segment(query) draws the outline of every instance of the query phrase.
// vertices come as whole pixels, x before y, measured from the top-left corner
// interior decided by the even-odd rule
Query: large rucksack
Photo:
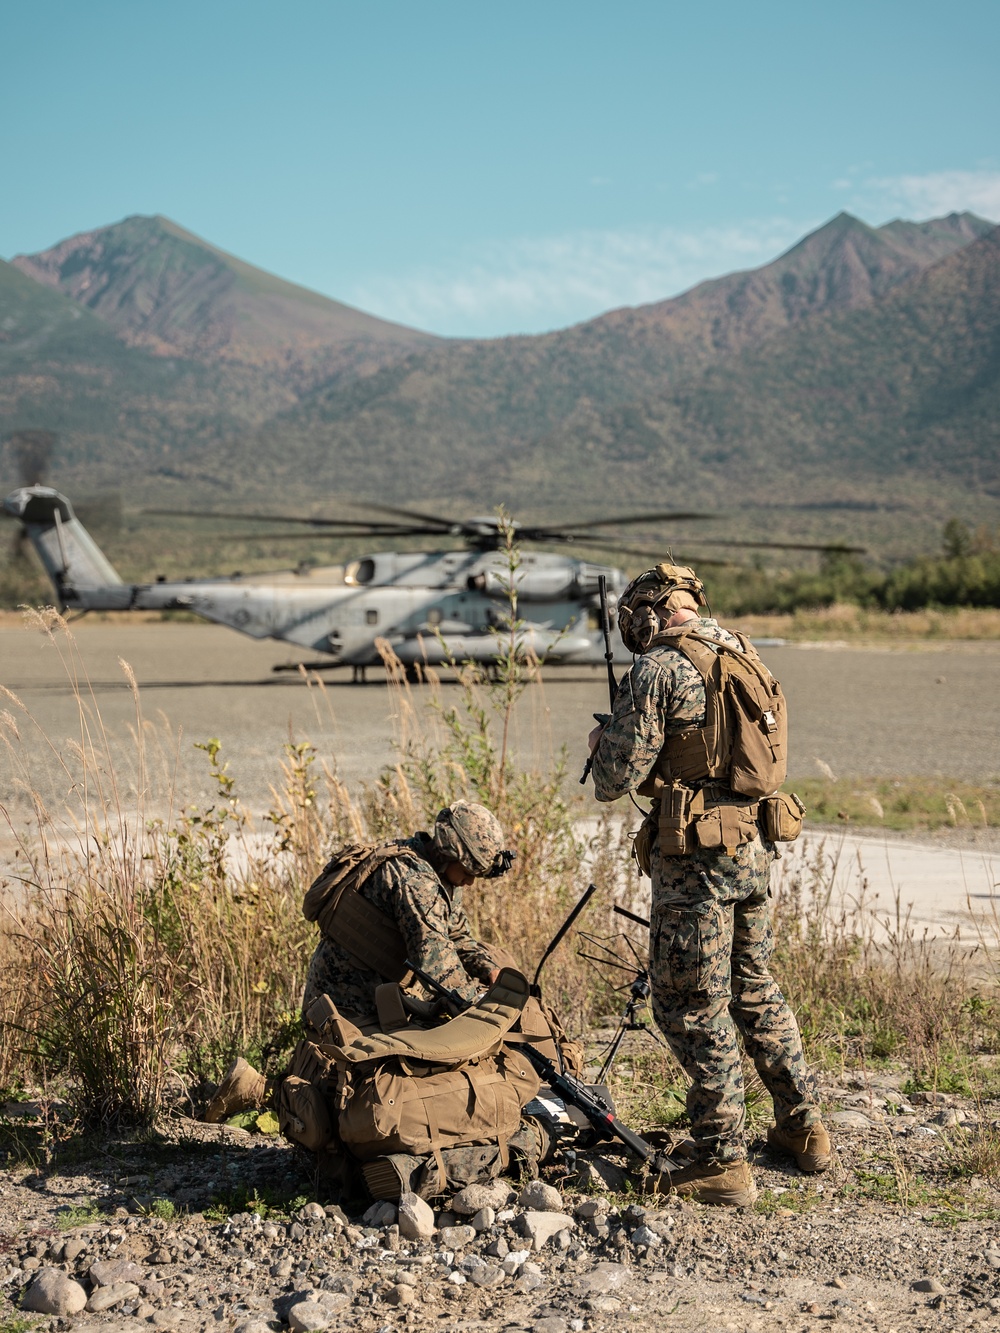
[[[493,1148],[487,1158],[500,1170],[508,1164],[508,1145],[520,1129],[522,1109],[540,1090],[537,1074],[517,1046],[503,1043],[528,997],[528,982],[515,970],[506,968],[478,1005],[435,1029],[400,1028],[391,1033],[365,1034],[339,1014],[329,997],[320,997],[309,1013],[320,1040],[300,1042],[278,1094],[279,1124],[284,1135],[319,1156],[327,1166],[345,1157],[360,1165],[369,1184],[378,1179],[382,1197],[388,1197],[386,1182],[397,1178],[393,1172],[380,1171],[377,1164],[389,1158],[430,1158],[435,1168],[423,1174],[419,1188],[428,1198],[467,1181],[456,1180],[449,1164],[457,1148]]]

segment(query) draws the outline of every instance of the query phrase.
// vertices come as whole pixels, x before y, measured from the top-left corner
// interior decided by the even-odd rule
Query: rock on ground
[[[21,1305],[22,1309],[29,1312],[56,1315],[70,1315],[82,1312],[87,1304],[87,1294],[83,1286],[70,1278],[58,1268],[41,1268],[37,1272],[26,1292]]]

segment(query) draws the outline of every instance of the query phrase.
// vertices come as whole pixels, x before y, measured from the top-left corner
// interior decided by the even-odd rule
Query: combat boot
[[[832,1160],[832,1146],[828,1132],[821,1122],[797,1130],[780,1128],[777,1124],[767,1130],[767,1140],[769,1147],[794,1157],[801,1171],[809,1173],[818,1173],[827,1170]]]
[[[658,1194],[673,1193],[700,1202],[726,1206],[749,1207],[756,1201],[757,1192],[748,1161],[724,1163],[675,1162],[674,1169],[664,1170],[648,1182],[647,1192]]]
[[[269,1092],[266,1078],[241,1057],[236,1059],[226,1072],[214,1096],[208,1105],[203,1119],[208,1123],[217,1123],[246,1111],[263,1107],[268,1100]]]

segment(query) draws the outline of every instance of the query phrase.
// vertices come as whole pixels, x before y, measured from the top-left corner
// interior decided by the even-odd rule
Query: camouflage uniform
[[[777,1125],[794,1130],[821,1123],[814,1087],[806,1067],[797,1023],[767,967],[774,946],[769,913],[769,879],[775,848],[759,836],[727,855],[723,849],[705,849],[680,857],[662,856],[655,833],[651,848],[652,897],[650,951],[653,1009],[656,1022],[691,1080],[687,1102],[697,1160],[722,1163],[742,1161],[746,1158],[744,1089],[737,1030],[774,1102]],[[609,802],[637,788],[650,774],[668,736],[705,724],[706,702],[703,678],[680,651],[656,644],[638,658],[620,684],[612,716],[596,747],[593,768],[597,798]],[[696,625],[700,634],[739,648],[739,641],[710,618]]]
[[[359,889],[362,896],[394,920],[406,942],[408,959],[446,987],[457,990],[467,999],[475,999],[495,965],[487,948],[473,938],[462,902],[462,889],[451,885],[443,877],[444,866],[456,856],[444,856],[427,833],[418,833],[400,844],[400,853],[380,864]],[[345,1016],[361,1026],[378,1020],[373,991],[385,978],[366,967],[325,935],[319,942],[309,966],[303,1003],[304,1013],[319,994],[328,993]]]

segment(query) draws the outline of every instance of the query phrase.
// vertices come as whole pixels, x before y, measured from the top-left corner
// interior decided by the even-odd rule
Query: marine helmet
[[[682,605],[691,605],[696,608],[707,604],[703,584],[692,569],[663,562],[644,572],[631,581],[619,596],[617,606],[619,631],[626,648],[634,654],[643,654],[660,629],[661,615],[677,609]],[[668,605],[679,592],[687,595],[676,599],[677,605]]]
[[[459,800],[441,810],[436,818],[432,838],[435,847],[445,860],[458,862],[468,873],[480,878],[495,878],[508,872],[516,853],[504,849],[504,833],[499,821],[486,807],[480,804]]]

